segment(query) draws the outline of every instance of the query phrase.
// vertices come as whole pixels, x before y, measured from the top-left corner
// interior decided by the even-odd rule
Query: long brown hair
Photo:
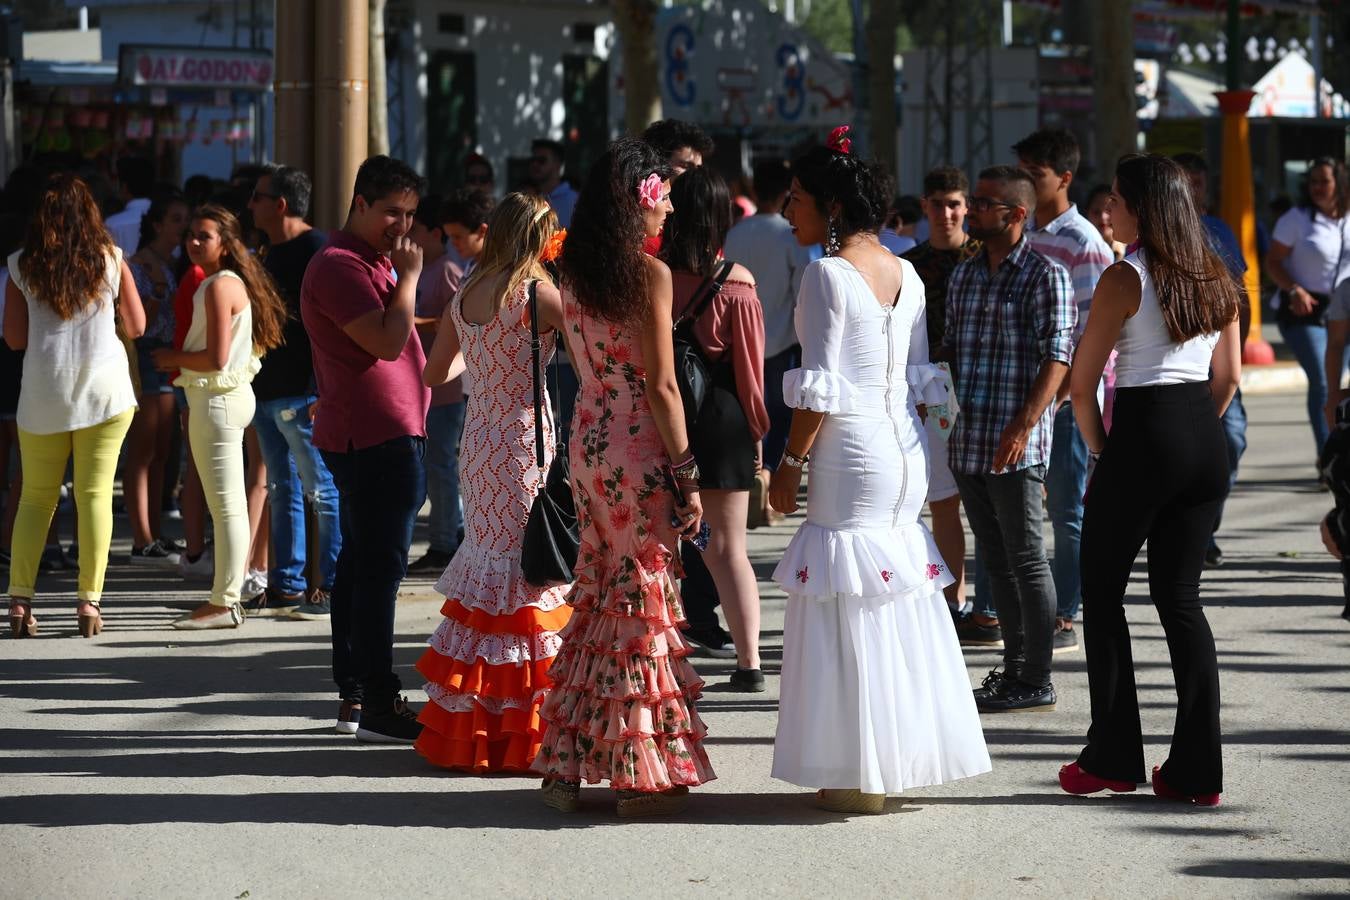
[[[460,289],[461,295],[465,295],[472,286],[502,274],[507,276],[502,290],[495,299],[497,308],[527,279],[543,280],[549,276],[540,259],[544,246],[558,229],[558,221],[555,213],[544,198],[517,192],[507,195],[493,210],[487,220],[487,235],[473,272]]]
[[[26,293],[36,301],[49,306],[63,320],[70,320],[101,296],[109,287],[109,258],[116,247],[105,227],[100,211],[84,181],[69,172],[51,176],[29,223],[18,267]]]
[[[1186,171],[1175,161],[1157,154],[1130,154],[1121,159],[1115,171],[1117,191],[1138,222],[1138,241],[1146,252],[1145,263],[1154,285],[1163,320],[1173,341],[1182,343],[1201,335],[1220,331],[1237,318],[1240,299],[1239,286],[1220,257],[1212,247],[1194,201]]]
[[[252,336],[254,347],[261,353],[283,344],[283,327],[287,317],[287,310],[270,275],[243,244],[241,226],[235,215],[223,207],[215,204],[207,204],[196,209],[192,214],[192,221],[207,220],[216,223],[222,242],[221,268],[233,271],[242,280],[251,304]]]

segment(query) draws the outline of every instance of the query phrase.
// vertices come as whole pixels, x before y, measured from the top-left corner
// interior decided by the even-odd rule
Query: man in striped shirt
[[[1004,672],[992,671],[974,697],[981,712],[1054,710],[1056,698],[1050,675],[1056,609],[1055,590],[1042,539],[1042,495],[1052,448],[1053,404],[1070,367],[1076,313],[1068,273],[1032,249],[1022,230],[1035,204],[1034,186],[1026,173],[1009,165],[982,170],[968,208],[969,235],[984,243],[979,253],[956,267],[949,282],[944,346],[952,349],[955,387],[960,410],[949,443],[949,459],[971,529],[980,545],[1002,631]]]
[[[1094,225],[1070,202],[1067,195],[1080,161],[1080,150],[1074,135],[1061,129],[1036,131],[1012,147],[1021,167],[1032,178],[1036,192],[1035,224],[1028,231],[1028,239],[1036,251],[1069,272],[1079,320],[1074,335],[1075,345],[1086,327],[1092,295],[1104,270],[1115,262],[1113,252]],[[1057,598],[1055,652],[1073,650],[1079,645],[1073,623],[1081,604],[1079,557],[1088,454],[1065,393],[1061,392],[1055,417],[1053,446],[1046,482],[1048,508],[1054,534],[1053,573]]]

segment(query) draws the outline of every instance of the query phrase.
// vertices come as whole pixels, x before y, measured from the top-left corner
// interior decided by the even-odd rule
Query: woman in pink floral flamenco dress
[[[540,714],[547,728],[534,769],[544,774],[543,797],[550,806],[569,813],[577,808],[581,783],[609,782],[617,791],[619,816],[668,815],[683,808],[689,789],[715,777],[702,745],[706,730],[694,707],[703,684],[685,658],[690,653],[677,628],[684,618],[675,582],[679,538],[697,535],[701,521],[701,503],[675,375],[671,335],[672,279],[665,264],[641,252],[644,238],[657,235],[669,210],[669,165],[652,147],[634,138],[616,141],[593,167],[578,200],[561,257],[564,320],[570,355],[581,381],[571,435],[571,470],[582,539],[568,602],[574,611],[550,674],[555,685]]]
[[[463,437],[461,488],[467,515],[465,539],[435,587],[446,596],[442,621],[417,664],[430,700],[418,715],[423,729],[414,747],[435,765],[478,773],[528,772],[541,744],[542,728],[538,713],[550,683],[547,672],[571,612],[565,604],[566,584],[543,589],[527,583],[521,573],[521,550],[528,513],[540,485],[535,445],[529,288],[535,286],[544,361],[552,354],[561,322],[561,299],[541,263],[559,228],[556,217],[544,199],[513,192],[496,207],[488,223],[488,235],[474,272],[445,310],[423,375],[427,385],[442,384],[455,374],[461,357],[472,385]],[[551,421],[544,421],[546,466],[554,453]]]

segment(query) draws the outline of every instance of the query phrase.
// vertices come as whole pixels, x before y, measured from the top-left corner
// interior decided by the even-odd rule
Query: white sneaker
[[[268,577],[266,571],[253,569],[248,571],[240,591],[242,597],[252,598],[265,591],[268,586]]]
[[[214,563],[211,548],[207,547],[195,562],[190,562],[186,553],[180,554],[179,572],[181,577],[186,580],[201,580],[210,581],[214,574]]]

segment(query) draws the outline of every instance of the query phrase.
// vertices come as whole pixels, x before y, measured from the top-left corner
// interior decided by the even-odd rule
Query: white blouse
[[[1183,343],[1174,341],[1164,322],[1153,282],[1147,269],[1143,249],[1127,256],[1124,260],[1138,273],[1141,284],[1141,299],[1138,311],[1124,322],[1116,347],[1118,354],[1115,365],[1116,387],[1120,388],[1208,381],[1214,349],[1219,339],[1219,332],[1201,335]]]

